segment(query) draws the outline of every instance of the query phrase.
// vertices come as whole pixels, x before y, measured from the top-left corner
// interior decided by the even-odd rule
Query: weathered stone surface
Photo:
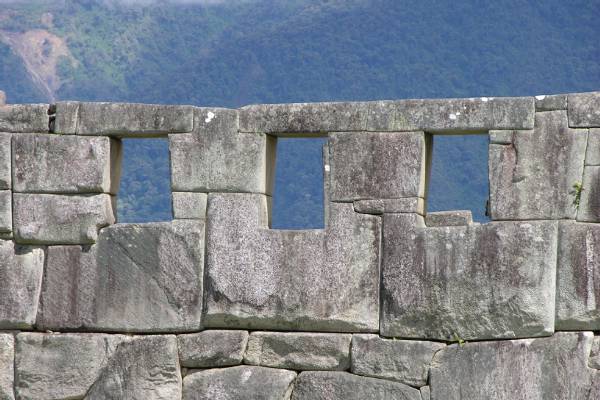
[[[141,137],[164,136],[171,133],[188,132],[193,131],[193,106],[185,106],[161,105],[129,103],[101,103],[83,102],[79,104],[77,123],[77,135],[109,135],[119,137]],[[73,116],[65,116],[65,120],[72,121]],[[73,126],[69,122],[66,127]],[[58,129],[62,129],[59,123]]]
[[[20,243],[47,244],[82,244],[93,243],[97,238],[99,229],[115,222],[113,207],[113,201],[109,194],[89,195],[20,194],[13,192],[13,225],[15,240]]]
[[[282,400],[289,399],[289,395],[292,389],[292,384],[296,376],[296,372],[253,366],[239,366],[223,369],[211,369],[190,374],[183,379],[183,400],[192,400],[211,399],[218,400]]]
[[[471,210],[458,210],[456,211],[450,211],[428,212],[425,218],[426,225],[429,227],[460,226],[466,226],[474,224],[473,223]]]
[[[0,334],[0,399],[5,400],[14,400],[14,393],[13,389],[14,377],[14,338],[12,334]]]
[[[590,129],[589,128],[587,149],[586,150],[585,165],[600,166],[600,128],[594,128]]]
[[[490,143],[495,144],[512,144],[514,135],[520,131],[508,130],[493,130],[488,132]]]
[[[35,322],[41,286],[44,261],[44,254],[43,249],[16,245],[11,241],[0,240],[0,329],[29,329]]]
[[[6,95],[4,91],[0,91],[0,106],[2,106],[6,104]]]
[[[0,233],[7,233],[12,232],[12,192],[8,190],[0,190]]]
[[[247,331],[235,330],[208,330],[198,333],[178,335],[178,342],[180,362],[183,367],[192,368],[208,368],[232,366],[241,364],[242,362],[249,335]]]
[[[400,383],[378,379],[358,376],[345,372],[333,372],[309,371],[300,373],[296,382],[292,396],[292,400],[361,400],[365,399],[378,400],[387,400],[391,399],[406,400],[421,400],[420,391]]]
[[[600,92],[592,92],[588,93],[580,93],[568,95],[568,104],[569,126],[572,127],[600,127]]]
[[[385,213],[416,213],[422,215],[424,214],[424,198],[412,197],[410,198],[388,199],[364,200],[360,200],[354,201],[354,208],[355,212],[362,213],[379,215]]]
[[[24,132],[35,133],[43,133],[48,132],[49,125],[48,104],[19,104],[17,105],[0,105],[0,132],[13,132],[20,133]]]
[[[207,199],[208,195],[205,193],[183,192],[172,192],[172,204],[173,214],[175,219],[204,219],[206,216]]]
[[[581,195],[580,202],[578,209],[577,216],[577,221],[594,222],[600,222],[600,166],[586,166],[584,170]]]
[[[352,335],[348,334],[318,333],[272,332],[253,332],[250,336],[244,360],[246,364],[297,370],[347,370],[350,366],[350,346]]]
[[[12,185],[11,174],[11,134],[5,133],[0,132],[0,190],[6,190],[11,189]]]
[[[590,392],[596,370],[587,369],[587,361],[593,337],[591,332],[579,333],[556,333],[553,337],[533,339],[487,342],[468,343],[461,346],[454,344],[437,353],[430,371],[431,400],[476,400],[483,399],[506,400],[522,399],[535,400],[557,399],[574,400],[591,400],[596,399]]]
[[[425,228],[422,217],[409,214],[384,214],[384,234],[382,272],[382,289],[381,332],[382,336],[443,340],[508,338],[541,336],[553,333],[556,265],[557,223],[540,221],[518,222],[501,222],[461,227]]]
[[[378,263],[380,224],[379,217],[354,213],[352,204],[331,203],[328,227],[324,230],[284,231],[267,229],[267,196],[252,194],[210,194],[208,203],[205,326],[275,330],[286,329],[308,331],[350,332],[363,331],[370,332],[378,330],[378,292],[379,282]]]
[[[425,191],[425,134],[421,132],[344,132],[331,134],[329,139],[331,171],[331,191],[330,195],[332,201],[349,201],[365,199],[388,199],[408,197],[424,197]]]
[[[352,340],[352,361],[351,372],[355,374],[393,380],[415,387],[423,386],[427,384],[429,368],[435,353],[446,346],[441,343],[422,341],[384,339],[377,335],[363,334],[354,334]]]
[[[576,209],[573,204],[572,185],[582,179],[587,130],[574,130],[567,127],[567,117],[565,111],[536,112],[534,130],[514,135],[512,145],[502,145],[490,144],[489,150],[490,192],[490,211],[492,220],[557,219],[576,218]]]
[[[123,336],[100,334],[71,334],[18,333],[16,343],[15,365],[16,369],[15,378],[15,391],[18,399],[82,399],[108,363],[118,344],[127,339]]]
[[[543,95],[535,96],[535,105],[536,111],[542,111],[567,110],[567,94],[559,94],[557,95]]]
[[[172,400],[180,399],[182,395],[182,379],[179,366],[177,351],[177,341],[175,335],[139,336],[124,342],[119,345],[98,378],[85,396],[85,400],[117,400],[121,399],[144,400]]]
[[[76,134],[77,132],[79,116],[79,109],[80,103],[75,101],[65,101],[61,102],[57,102],[55,105],[56,108],[53,133],[64,134]]]
[[[421,400],[430,400],[431,393],[430,388],[429,386],[424,386],[420,388]]]
[[[556,330],[600,330],[600,225],[571,222],[561,222],[559,226],[559,238],[557,274],[556,317]]]
[[[120,171],[119,165],[121,156],[120,143],[113,139],[105,137],[91,137],[63,136],[48,134],[21,134],[13,136],[12,150],[14,163],[13,168],[13,191],[18,192],[41,193],[108,193],[115,194],[118,190]]]
[[[596,369],[600,369],[600,338],[599,336],[595,336],[593,340],[592,348],[590,353],[590,357],[588,363],[588,367]]]

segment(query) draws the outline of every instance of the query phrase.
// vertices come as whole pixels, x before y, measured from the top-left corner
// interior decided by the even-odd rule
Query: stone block
[[[13,388],[14,380],[14,338],[12,334],[0,334],[0,399],[5,400],[14,400],[14,392]]]
[[[589,129],[587,149],[586,150],[585,165],[600,166],[600,128],[593,128]]]
[[[291,400],[361,400],[365,399],[376,400],[387,400],[391,399],[406,400],[421,400],[420,391],[400,383],[384,380],[366,377],[361,377],[345,372],[310,371],[300,373],[296,381]]]
[[[536,111],[542,111],[567,110],[567,94],[559,94],[557,95],[541,95],[535,96],[535,107]]]
[[[20,243],[43,244],[88,244],[96,241],[99,229],[115,222],[113,207],[113,200],[109,194],[88,195],[24,194],[20,193],[13,193],[13,227],[15,240]]]
[[[561,222],[559,226],[559,237],[557,275],[556,316],[556,330],[600,330],[600,225],[571,222]]]
[[[425,136],[424,132],[360,132],[356,133],[348,132],[331,134],[329,139],[331,171],[331,201],[337,201],[348,202],[365,199],[392,199],[408,197],[424,197],[425,191],[425,163],[426,159]]]
[[[192,373],[183,379],[183,400],[223,399],[234,400],[258,399],[263,400],[283,400],[288,399],[293,386],[293,382],[296,376],[296,372],[253,366],[238,366],[224,369],[211,369]]]
[[[568,128],[566,111],[548,111],[535,113],[535,130],[514,135],[512,145],[504,145],[490,144],[489,149],[490,201],[491,219],[496,220],[556,219],[576,219],[576,209],[573,204],[572,185],[582,180],[585,150],[587,139],[587,130],[577,130]]]
[[[428,212],[425,218],[426,226],[431,227],[460,226],[468,226],[473,224],[472,215],[471,210],[458,210],[456,211],[450,211]]]
[[[358,375],[387,379],[400,382],[415,387],[420,387],[427,384],[429,370],[434,354],[446,346],[442,343],[408,340],[393,340],[381,338],[377,335],[365,334],[354,334],[352,340],[352,361],[351,372]]]
[[[350,366],[350,346],[352,335],[348,334],[320,333],[270,332],[253,332],[250,336],[244,360],[246,364],[257,365],[269,367],[297,370],[347,370]]]
[[[6,95],[4,91],[0,91],[0,106],[2,106],[6,104]]]
[[[519,133],[518,131],[510,130],[492,130],[488,132],[490,144],[512,144],[514,135]]]
[[[447,347],[436,354],[430,373],[431,400],[471,400],[490,399],[499,400],[532,399],[538,400],[549,399],[591,400],[598,398],[590,393],[596,371],[587,367],[587,361],[593,337],[591,332],[568,333],[562,332],[548,338],[468,343],[462,346],[455,344]]]
[[[582,128],[593,127],[600,127],[600,92],[591,92],[587,93],[568,94],[568,106],[569,126],[572,127]]]
[[[78,109],[70,105],[70,112],[76,109],[78,113],[77,122],[77,135],[107,135],[119,137],[149,137],[164,136],[173,133],[191,132],[193,128],[193,106],[162,105],[127,103],[105,103],[81,102]],[[66,115],[62,117],[69,121],[63,125],[67,131],[72,125],[73,116]],[[58,124],[57,128],[63,130],[62,125]]]
[[[107,193],[116,194],[119,186],[121,150],[119,141],[106,137],[88,137],[30,134],[13,135],[12,151],[13,155],[13,188],[14,192],[39,193]]]
[[[557,223],[549,221],[499,222],[463,227],[425,228],[421,216],[407,214],[385,214],[383,239],[381,332],[382,336],[453,341],[460,339],[466,340],[544,336],[553,333],[556,266]]]
[[[11,177],[12,173],[11,160],[11,134],[5,133],[0,132],[0,190],[8,190],[12,188],[12,179]]]
[[[59,134],[77,134],[78,128],[79,112],[80,102],[72,101],[62,101],[55,104],[54,128],[51,132]]]
[[[590,354],[590,357],[588,363],[588,367],[596,369],[600,369],[600,338],[599,336],[595,336],[593,340],[592,347]]]
[[[268,217],[266,196],[254,194],[210,194],[208,199],[205,327],[341,332],[378,331],[379,289],[379,269],[378,265],[380,226],[379,217],[354,213],[352,203],[331,203],[328,227],[324,230],[284,231],[267,229]]]
[[[180,363],[183,367],[192,368],[209,368],[241,365],[248,340],[249,335],[247,331],[237,330],[208,330],[199,333],[185,334],[177,336],[178,342]]]
[[[44,261],[44,249],[16,245],[11,241],[0,240],[0,329],[30,329],[35,322],[42,280]]]
[[[0,190],[0,233],[8,233],[12,232],[12,192],[8,190]]]
[[[421,400],[430,400],[431,396],[431,391],[429,386],[424,386],[420,388]]]
[[[49,119],[48,112],[49,106],[46,104],[18,104],[14,105],[0,105],[0,132],[29,133],[47,133],[49,130]]]
[[[587,222],[600,222],[600,166],[586,166],[584,170],[581,195],[577,213],[577,220]]]
[[[172,204],[173,214],[175,219],[204,219],[206,216],[207,199],[208,195],[205,193],[183,192],[172,192]]]
[[[419,197],[413,197],[409,198],[389,199],[361,200],[354,201],[354,208],[355,212],[369,214],[379,215],[385,213],[416,213],[422,215],[425,213],[424,199]]]

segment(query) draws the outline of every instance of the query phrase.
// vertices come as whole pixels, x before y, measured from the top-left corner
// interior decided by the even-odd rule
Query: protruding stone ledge
[[[535,96],[535,105],[536,111],[543,111],[566,110],[567,108],[567,102],[568,94],[558,94],[556,95],[541,95]]]
[[[473,224],[472,215],[471,210],[458,210],[454,211],[448,211],[428,212],[425,217],[425,223],[427,227],[435,227],[458,226],[468,226]]]
[[[425,215],[425,202],[423,198],[417,197],[412,197],[411,198],[385,199],[358,200],[353,202],[355,212],[369,214],[380,215],[386,213],[416,213],[420,215]]]
[[[577,128],[585,128],[600,127],[600,92],[591,92],[587,93],[568,94],[568,104],[569,126]]]
[[[49,130],[49,118],[48,114],[49,104],[16,104],[14,105],[0,105],[0,132],[8,132],[21,133],[25,132],[34,133],[47,133]]]
[[[202,332],[189,334],[177,335],[178,342],[180,362],[183,367],[192,368],[209,368],[233,366],[238,365],[242,363],[248,340],[249,335],[247,331],[239,330],[207,330]]]

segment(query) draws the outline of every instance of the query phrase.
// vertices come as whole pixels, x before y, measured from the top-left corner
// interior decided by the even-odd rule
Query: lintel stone
[[[0,132],[7,132],[22,133],[26,132],[33,133],[47,133],[49,130],[49,119],[48,112],[49,106],[46,104],[16,104],[14,105],[0,105]]]
[[[355,212],[361,213],[378,215],[386,213],[416,213],[424,216],[425,210],[424,199],[419,197],[409,197],[411,198],[388,199],[354,200],[354,208]]]

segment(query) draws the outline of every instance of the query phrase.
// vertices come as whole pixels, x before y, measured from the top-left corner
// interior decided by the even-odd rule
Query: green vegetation
[[[575,182],[572,187],[574,189],[570,192],[574,197],[573,203],[572,203],[577,210],[579,209],[581,198],[582,191],[584,190],[583,186],[581,182]]]

